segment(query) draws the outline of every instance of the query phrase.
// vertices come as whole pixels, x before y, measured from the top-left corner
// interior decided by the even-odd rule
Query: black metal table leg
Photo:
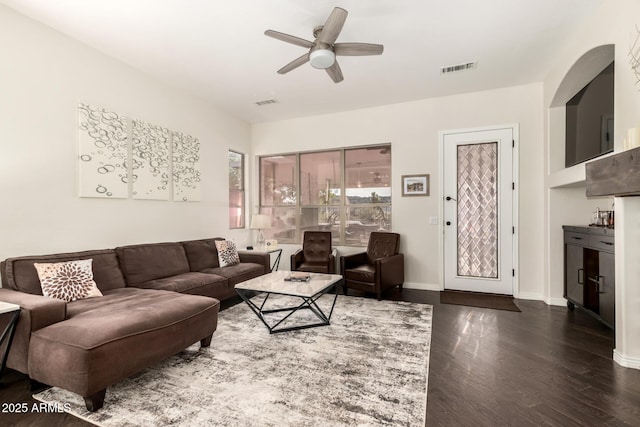
[[[287,296],[301,298],[302,302],[295,306],[272,309],[264,309],[266,301],[272,293],[266,292],[266,297],[259,306],[241,289],[236,289],[240,296],[268,329],[270,334],[278,333],[309,328],[330,325],[330,319],[332,315],[338,295],[339,286],[341,281],[339,281],[310,297],[306,297],[291,295]],[[298,311],[304,309],[309,309],[321,321],[316,323],[311,323],[287,327],[279,328],[277,327]],[[317,304],[317,300],[332,290],[334,290],[334,296],[330,311],[327,315]],[[289,313],[270,325],[265,316],[265,314],[279,313],[277,312],[284,312]]]

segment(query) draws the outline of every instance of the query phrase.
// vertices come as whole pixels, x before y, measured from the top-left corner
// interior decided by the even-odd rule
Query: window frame
[[[246,182],[245,178],[246,168],[245,169],[246,161],[246,155],[238,151],[232,149],[228,149],[228,155],[227,159],[229,171],[231,170],[231,154],[239,155],[240,157],[239,189],[232,187],[230,178],[228,184],[229,190],[228,209],[231,210],[232,206],[232,192],[240,193],[241,197],[239,199],[242,203],[238,207],[240,210],[238,217],[241,223],[237,226],[231,226],[231,215],[229,215],[229,229],[246,229]]]
[[[346,234],[348,209],[353,208],[367,208],[378,207],[387,208],[391,211],[393,204],[392,188],[391,157],[389,159],[389,184],[390,194],[388,203],[366,203],[351,205],[347,203],[347,167],[345,161],[346,151],[357,149],[391,149],[391,143],[346,147],[296,152],[278,153],[258,156],[258,208],[260,213],[265,213],[264,210],[272,211],[279,208],[294,210],[295,230],[293,238],[278,238],[279,243],[288,244],[300,244],[302,240],[301,217],[304,209],[313,208],[318,209],[327,208],[337,208],[339,212],[339,235],[337,240],[333,237],[334,245],[357,247],[367,246],[365,241],[358,244],[347,243]],[[333,152],[340,152],[340,203],[332,205],[318,204],[302,204],[301,183],[301,156],[307,154]],[[296,193],[296,203],[287,205],[263,205],[263,197],[263,159],[274,158],[279,156],[295,156],[293,185]],[[392,219],[388,222],[391,230]]]

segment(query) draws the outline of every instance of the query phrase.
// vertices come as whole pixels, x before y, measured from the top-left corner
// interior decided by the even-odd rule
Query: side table
[[[0,368],[0,386],[7,359],[11,346],[20,312],[20,306],[15,304],[8,303],[0,301],[0,315],[6,314],[10,314],[11,317],[0,338],[0,348],[6,340],[6,345]]]
[[[255,248],[251,247],[250,251],[254,249],[261,252],[265,252],[269,254],[275,253],[277,254],[275,259],[270,267],[270,271],[273,272],[278,270],[279,265],[281,258],[282,252],[284,251],[280,248],[278,248],[263,246],[256,246]]]
[[[276,257],[271,267],[271,272],[279,270],[278,269],[283,249],[275,248],[268,249],[270,248],[265,248],[264,251],[270,254],[273,253],[277,253]]]

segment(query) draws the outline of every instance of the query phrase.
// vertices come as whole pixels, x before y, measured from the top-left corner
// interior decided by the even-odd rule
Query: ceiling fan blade
[[[378,44],[362,43],[338,43],[334,45],[334,52],[336,55],[349,56],[357,56],[378,55],[382,54],[384,49],[383,45]]]
[[[318,41],[332,45],[336,40],[341,31],[347,17],[348,12],[341,8],[335,7],[328,18],[324,25],[321,33],[318,38]]]
[[[307,53],[292,61],[277,71],[280,74],[284,74],[304,64],[309,61],[309,53]]]
[[[333,81],[336,83],[343,81],[343,75],[337,61],[335,61],[333,65],[325,70],[327,71],[327,72]]]
[[[299,46],[306,48],[311,48],[313,45],[313,43],[307,40],[298,37],[283,33],[272,30],[266,30],[264,34],[267,36],[286,42]]]

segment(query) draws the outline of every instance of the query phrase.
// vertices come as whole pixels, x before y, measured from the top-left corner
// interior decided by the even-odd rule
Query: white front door
[[[513,218],[514,206],[513,150],[514,128],[509,128],[449,133],[443,133],[444,166],[444,281],[445,289],[513,295],[514,273],[513,243],[515,230]]]

